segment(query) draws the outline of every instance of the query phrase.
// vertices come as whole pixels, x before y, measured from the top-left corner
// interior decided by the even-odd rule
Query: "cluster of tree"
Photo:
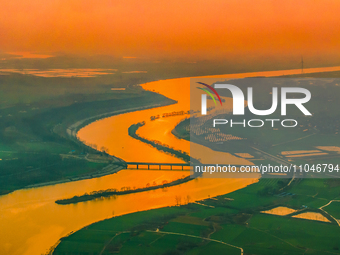
[[[191,198],[190,195],[188,195],[183,198],[183,203],[182,200],[182,196],[178,195],[176,197],[175,195],[176,205],[178,206],[188,204],[191,202]]]
[[[163,113],[162,115],[158,115],[152,116],[150,118],[151,121],[158,119],[162,117],[163,118],[175,116],[189,114],[193,112],[192,110],[187,110],[189,111],[175,111],[168,113]]]

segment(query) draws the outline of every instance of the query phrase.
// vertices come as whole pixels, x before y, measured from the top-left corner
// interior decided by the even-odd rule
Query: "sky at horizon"
[[[226,57],[245,55],[250,58],[260,55],[286,57],[307,55],[312,56],[340,56],[340,34],[338,30],[340,26],[340,1],[328,0],[277,1],[273,0],[214,0],[210,1],[196,0],[178,1],[150,0],[146,1],[134,0],[115,1],[111,0],[96,1],[92,0],[33,0],[29,1],[17,0],[6,1],[1,0],[0,17],[0,52],[29,52],[47,54],[54,52],[61,52],[81,54],[105,54],[123,57],[173,57],[218,59]]]

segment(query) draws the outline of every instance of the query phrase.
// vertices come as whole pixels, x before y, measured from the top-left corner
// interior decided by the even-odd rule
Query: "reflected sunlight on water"
[[[0,197],[0,254],[17,255],[34,255],[44,253],[62,237],[87,225],[110,217],[149,209],[176,205],[175,196],[190,196],[193,201],[224,194],[243,188],[252,183],[257,182],[257,178],[237,179],[230,179],[222,178],[218,179],[200,178],[177,186],[144,192],[95,200],[76,204],[64,205],[58,205],[53,202],[58,199],[66,198],[97,190],[112,188],[142,186],[148,183],[177,179],[189,173],[187,172],[125,170],[112,175],[92,179],[36,188],[19,190]],[[189,78],[183,78],[170,80],[154,82],[143,85],[145,89],[154,90],[170,98],[177,100],[178,104],[119,115],[97,121],[80,130],[77,137],[91,144],[97,144],[99,148],[103,146],[109,148],[109,153],[128,161],[161,162],[183,162],[170,155],[160,152],[154,148],[130,137],[127,131],[128,127],[140,121],[147,121],[146,125],[141,128],[137,133],[148,138],[158,140],[175,148],[188,152],[190,147],[189,142],[178,139],[170,133],[175,126],[184,116],[177,116],[152,122],[148,121],[150,117],[161,113],[189,109]],[[227,75],[213,76],[217,79],[258,76],[273,76],[288,74],[301,73],[299,69],[293,70]],[[331,68],[322,68],[304,69],[305,73],[332,70],[340,70],[339,66]],[[226,155],[228,160],[241,160],[246,163],[248,160]],[[181,89],[182,93],[178,93]]]

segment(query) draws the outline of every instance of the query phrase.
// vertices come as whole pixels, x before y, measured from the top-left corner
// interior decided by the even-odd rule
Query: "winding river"
[[[175,196],[190,197],[191,201],[199,200],[231,192],[244,187],[257,181],[257,179],[219,179],[199,178],[183,184],[169,188],[150,191],[68,205],[58,205],[53,202],[58,199],[66,198],[97,190],[126,187],[144,187],[147,183],[154,184],[160,184],[163,180],[171,181],[188,174],[188,172],[170,171],[122,170],[116,174],[85,180],[35,188],[19,190],[0,197],[0,254],[17,255],[34,255],[45,254],[60,238],[89,224],[111,217],[149,209],[171,206],[176,204]],[[142,136],[160,141],[177,149],[189,152],[191,143],[178,139],[170,132],[184,116],[179,116],[159,119],[155,121],[149,121],[150,116],[164,113],[189,109],[189,78],[181,78],[148,83],[143,85],[144,89],[155,91],[168,97],[177,100],[178,104],[118,115],[94,122],[79,131],[77,136],[86,143],[96,144],[99,148],[103,146],[108,148],[110,154],[115,155],[127,161],[164,162],[180,162],[182,161],[170,155],[159,152],[154,148],[130,137],[127,132],[129,126],[141,121],[146,121],[146,125],[140,128],[137,132]],[[300,73],[301,69],[294,70],[263,72],[213,76],[217,80],[223,80],[229,78],[260,76],[274,76]],[[339,66],[338,67],[322,68],[304,69],[305,73],[333,71],[340,70]],[[250,163],[245,160],[237,158],[225,152],[224,157],[231,163]],[[202,152],[207,149],[202,146]],[[201,77],[203,82],[206,77]]]

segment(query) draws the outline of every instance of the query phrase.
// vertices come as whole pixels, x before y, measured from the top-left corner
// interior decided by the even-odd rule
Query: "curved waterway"
[[[187,172],[173,171],[122,170],[116,174],[92,179],[36,188],[19,190],[0,197],[0,254],[17,255],[36,255],[45,254],[60,238],[89,224],[108,218],[138,211],[175,205],[175,196],[190,197],[192,201],[228,193],[246,186],[257,181],[257,179],[218,179],[200,178],[174,187],[108,198],[68,205],[58,205],[53,202],[58,199],[66,198],[97,190],[104,190],[109,188],[136,187],[143,187],[148,184],[160,184],[163,180],[171,181],[188,174]],[[178,149],[189,152],[190,143],[172,136],[171,131],[184,116],[179,116],[160,119],[156,121],[149,121],[151,116],[167,112],[189,110],[189,77],[148,83],[143,85],[144,89],[155,91],[179,102],[173,105],[123,114],[100,120],[89,125],[79,131],[78,137],[86,143],[94,144],[107,147],[110,154],[115,155],[127,161],[164,162],[180,162],[182,161],[170,155],[158,151],[152,147],[130,137],[127,131],[129,126],[141,121],[146,121],[146,125],[139,129],[138,133],[147,138],[154,139]],[[302,71],[298,70],[279,71],[213,76],[217,80],[229,78],[260,76],[274,76],[300,73]],[[340,70],[339,66],[338,67],[322,68],[304,69],[305,73],[332,71]],[[225,153],[225,157],[229,163],[250,163]],[[202,147],[202,152],[207,148]]]

